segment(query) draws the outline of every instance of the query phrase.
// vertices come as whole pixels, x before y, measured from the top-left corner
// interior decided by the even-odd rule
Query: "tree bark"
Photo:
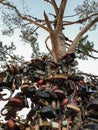
[[[51,36],[52,50],[52,54],[55,61],[58,62],[61,58],[62,60],[62,57],[66,54],[65,43],[64,34],[63,36],[62,32],[57,33],[59,34],[55,34],[55,33],[52,35]]]

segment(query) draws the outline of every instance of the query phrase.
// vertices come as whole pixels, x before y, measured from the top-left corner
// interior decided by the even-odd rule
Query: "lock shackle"
[[[10,88],[6,86],[2,86],[1,88],[0,86],[0,100],[5,101],[6,101],[11,97],[13,93],[12,89],[10,89]],[[7,92],[4,91],[8,90],[7,91]],[[7,94],[8,91],[9,94]]]
[[[11,110],[12,107],[10,106],[6,106],[1,109],[1,114],[2,116],[6,116],[7,115],[9,110]]]

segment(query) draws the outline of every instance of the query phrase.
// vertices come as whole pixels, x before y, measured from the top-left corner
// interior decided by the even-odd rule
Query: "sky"
[[[43,3],[43,0],[14,0],[17,4],[19,8],[23,7],[24,9],[23,11],[25,12],[25,8],[26,6],[30,8],[28,9],[32,9],[30,13],[31,14],[35,16],[33,17],[37,16],[37,18],[42,18],[43,16],[43,10],[45,10],[47,14],[48,12],[52,13],[51,7],[49,6],[45,6],[47,5],[47,1],[46,3]],[[25,59],[29,61],[32,58],[30,58],[32,51],[29,44],[23,43],[19,37],[18,38],[19,32],[19,30],[16,30],[15,35],[11,37],[3,36],[2,35],[1,31],[0,34],[0,41],[3,41],[3,43],[8,44],[9,44],[14,41],[15,45],[16,45],[17,49],[15,53],[21,55],[22,55],[26,58]],[[98,60],[89,59],[88,61],[84,61],[80,60],[77,59],[79,63],[78,67],[80,68],[78,69],[84,72],[93,74],[98,75]],[[38,31],[39,37],[38,35],[38,40],[37,42],[39,43],[41,51],[43,52],[47,52],[47,50],[45,46],[45,40],[48,35],[47,32],[41,29],[39,29]],[[73,40],[79,31],[78,26],[76,25],[72,27],[69,27],[71,26],[65,28],[64,33],[69,39]],[[73,9],[75,8],[77,4],[79,4],[84,0],[68,0],[67,8],[66,11],[66,15],[71,15],[75,13],[72,13]],[[97,45],[98,37],[98,28],[96,31],[90,32],[88,30],[87,34],[89,35],[89,40],[95,43],[95,49],[98,50],[98,43]],[[4,27],[2,26],[4,25],[0,24],[0,28]],[[58,2],[62,0],[57,0]],[[2,104],[1,100],[0,103]],[[12,1],[14,1],[13,0],[9,0]],[[49,45],[50,47],[50,42]]]
[[[43,11],[45,10],[46,13],[53,13],[52,9],[50,5],[50,3],[47,7],[47,2],[43,2],[43,0],[37,0],[32,2],[32,0],[27,0],[29,1],[23,0],[18,0],[18,3],[17,0],[14,0],[15,4],[16,4],[18,8],[25,12],[26,12],[28,7],[28,13],[34,16],[35,17],[39,18],[43,18]],[[0,34],[0,41],[3,41],[3,43],[8,44],[9,44],[14,41],[15,44],[17,48],[16,54],[22,55],[24,56],[26,60],[30,60],[31,55],[32,51],[30,45],[22,42],[22,40],[18,37],[19,33],[19,30],[16,30],[15,33],[15,35],[11,37],[3,36],[2,35],[1,31]],[[93,74],[98,74],[98,70],[97,68],[98,64],[98,60],[96,60],[89,58],[90,59],[86,61],[80,60],[77,59],[79,64],[78,65],[79,69],[82,71]],[[37,31],[39,35],[38,38],[37,42],[39,43],[40,49],[43,52],[48,52],[47,48],[46,50],[45,41],[46,37],[49,35],[46,31],[42,29],[38,29]],[[72,26],[65,27],[64,33],[69,39],[73,40],[79,31],[79,26],[77,25],[73,25],[75,26],[70,27]],[[65,16],[68,15],[72,15],[76,12],[73,12],[74,8],[79,4],[81,4],[83,0],[75,0],[74,3],[75,4],[72,4],[72,0],[68,0],[68,1],[65,12]],[[89,35],[89,39],[90,41],[95,43],[95,49],[98,50],[98,43],[97,45],[98,37],[98,27],[96,30],[91,32],[89,31],[86,33]],[[49,41],[48,45],[51,49],[51,44]],[[0,28],[4,27],[3,26],[3,24],[0,24]],[[13,0],[9,0],[9,1],[13,1]],[[61,0],[57,0],[58,2]]]

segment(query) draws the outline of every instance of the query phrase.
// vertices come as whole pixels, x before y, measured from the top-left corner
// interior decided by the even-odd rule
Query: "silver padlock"
[[[53,129],[55,129],[59,130],[60,126],[59,127],[59,123],[53,121],[52,123],[51,121],[51,125]]]

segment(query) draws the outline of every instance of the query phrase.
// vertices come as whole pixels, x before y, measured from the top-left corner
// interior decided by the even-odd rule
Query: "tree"
[[[96,8],[92,10],[92,7],[90,8],[89,4],[91,4],[89,0],[85,0],[86,4],[85,1],[82,6],[78,6],[76,10],[77,15],[79,15],[79,19],[75,21],[65,21],[64,17],[67,4],[67,0],[62,0],[58,2],[55,1],[57,0],[45,0],[42,2],[47,2],[47,6],[49,4],[53,7],[54,11],[54,14],[50,13],[49,15],[44,11],[44,19],[40,19],[30,15],[26,13],[26,14],[20,10],[15,5],[10,2],[7,2],[11,0],[0,0],[0,4],[4,6],[0,9],[3,15],[3,22],[7,25],[3,33],[12,34],[15,28],[17,28],[17,27],[21,29],[22,36],[21,36],[26,42],[30,42],[32,47],[35,51],[34,53],[36,58],[38,55],[39,49],[37,45],[37,51],[35,48],[34,43],[36,43],[36,38],[32,36],[37,32],[35,31],[39,28],[45,29],[44,30],[49,33],[49,36],[45,39],[46,46],[49,51],[53,57],[55,62],[47,62],[47,56],[43,58],[46,64],[43,64],[43,61],[41,61],[42,66],[40,67],[40,59],[36,59],[32,59],[30,69],[30,73],[37,75],[36,73],[40,74],[46,78],[49,79],[49,77],[48,76],[55,76],[56,71],[58,71],[60,66],[61,67],[62,67],[63,72],[69,73],[70,69],[70,55],[75,58],[74,52],[78,52],[78,53],[82,54],[82,56],[86,55],[93,58],[97,58],[98,57],[93,57],[92,52],[94,52],[98,53],[98,52],[93,49],[94,44],[88,40],[87,41],[87,36],[83,37],[84,34],[90,29],[95,26],[98,21],[98,13],[96,13]],[[76,100],[82,102],[78,105],[84,104],[84,106],[86,106],[85,101],[86,90],[87,86],[86,87],[82,87],[82,83],[78,88],[78,84],[74,84],[74,82],[63,82],[62,78],[61,81],[57,79],[58,84],[57,82],[56,84],[55,78],[54,80],[49,80],[51,81],[49,82],[54,82],[53,87],[53,89],[55,89],[54,87],[58,87],[57,93],[59,92],[58,90],[63,90],[65,94],[64,99],[68,97],[69,95],[69,109],[70,107],[70,102],[72,103],[76,103]],[[73,40],[70,40],[63,31],[65,27],[71,25],[78,24],[82,25],[83,23],[83,26],[80,31]],[[34,91],[27,87],[23,88],[25,95],[27,91],[28,98],[29,97],[31,97],[32,93],[36,93],[34,89]],[[34,105],[32,105],[32,107],[36,108],[36,101],[39,102],[39,99],[35,100],[36,96],[34,99],[31,98],[32,103],[34,100]],[[49,50],[47,43],[49,39],[50,39],[52,47],[52,50]],[[64,112],[62,107],[60,110],[64,113],[60,113],[57,109],[57,113],[59,116],[59,113],[64,115],[64,120],[65,122],[65,115],[64,114],[65,108],[65,104],[64,107]],[[66,58],[67,55],[68,57],[67,56],[69,64],[67,66],[63,60],[64,56]],[[43,74],[43,71],[39,71],[39,69],[37,73],[37,68],[44,68],[43,69],[44,71],[49,71],[46,73]],[[77,126],[72,129],[77,129],[79,123],[79,126],[85,122],[83,121],[84,122],[78,123],[74,122]],[[72,76],[74,77],[69,77],[69,81],[71,79],[73,80],[78,77],[73,74]],[[54,100],[58,98],[59,100],[59,96],[56,97],[54,93],[52,98],[50,98]],[[38,64],[33,67],[32,63],[36,62],[38,60]],[[52,83],[50,85],[48,82],[47,87],[52,88]],[[85,118],[81,117],[79,113],[79,119],[82,121],[82,118],[84,119]],[[67,130],[68,128],[70,123],[70,119],[67,124]],[[82,81],[84,77],[79,77],[80,79],[77,80]],[[93,4],[93,7],[97,6],[97,2]],[[80,91],[79,100],[77,100],[79,91]],[[62,91],[60,91],[61,93],[60,97],[63,98]],[[51,68],[53,69],[52,73],[47,74],[50,72]],[[84,110],[85,109],[80,110],[81,106],[79,109],[74,112]],[[33,115],[36,110],[34,109],[30,109],[33,110]],[[49,16],[50,15],[52,16],[52,21]],[[39,84],[44,81],[40,80]],[[60,88],[60,86],[63,86],[63,89]],[[37,27],[35,30],[33,26]],[[66,78],[65,74],[64,76],[64,80]],[[30,96],[29,94],[28,90],[30,90]],[[30,119],[32,115],[30,112]],[[39,86],[38,86],[38,90],[41,87]],[[83,103],[81,97],[83,97]],[[35,79],[34,77],[32,83]],[[36,95],[38,98],[38,93]],[[61,103],[62,99],[61,98],[60,103]],[[83,112],[82,116],[85,114]],[[35,83],[38,80],[36,79]],[[67,84],[67,88],[66,90],[66,86]],[[42,104],[40,105],[44,105],[46,104]],[[86,112],[86,116],[87,118],[87,114]],[[89,97],[92,98],[93,96]],[[27,101],[26,104],[24,105],[27,105]],[[34,118],[35,116],[37,120],[37,118],[35,115]],[[55,118],[58,119],[59,121],[59,118]],[[3,11],[6,10],[8,11]],[[66,70],[67,67],[67,72]],[[38,79],[39,81],[39,76]],[[13,112],[12,110],[11,113]],[[68,116],[69,117],[70,113]],[[38,81],[37,84],[38,85]],[[49,90],[50,93],[50,89]]]
[[[25,42],[30,44],[32,49],[32,54],[31,55],[32,59],[33,57],[37,58],[35,57],[41,57],[39,56],[46,54],[41,52],[40,51],[38,42],[37,44],[38,33],[35,32],[34,34],[32,33],[34,30],[35,29],[29,26],[25,26],[27,27],[22,28],[20,37],[24,40],[22,41],[26,41]]]
[[[16,48],[13,42],[12,41],[11,45],[4,45],[1,41],[0,43],[0,68],[6,68],[6,65],[12,63],[20,63],[24,61],[24,57],[22,56],[20,57],[19,55],[15,55],[14,52],[16,49]]]
[[[10,10],[9,16],[3,10],[3,14],[4,14],[3,19],[3,20],[8,26],[10,30],[10,32],[6,30],[9,33],[13,32],[13,25],[14,23],[14,28],[16,28],[16,26],[21,27],[27,26],[30,25],[30,27],[34,25],[34,26],[38,27],[34,30],[33,30],[32,34],[39,28],[41,28],[45,30],[49,33],[49,35],[46,39],[45,43],[47,44],[47,42],[50,38],[51,41],[52,49],[50,52],[52,55],[56,63],[57,62],[62,62],[62,56],[63,58],[66,54],[75,52],[77,50],[79,42],[81,38],[87,31],[93,27],[97,27],[95,25],[97,24],[98,20],[98,12],[96,7],[97,7],[98,2],[94,1],[95,0],[90,1],[86,0],[82,3],[84,4],[79,6],[74,10],[76,10],[76,14],[78,17],[79,15],[78,20],[72,21],[65,21],[64,19],[65,11],[67,4],[67,0],[62,0],[59,2],[54,1],[56,0],[44,0],[44,2],[47,2],[47,5],[50,4],[54,10],[54,14],[50,13],[48,13],[52,16],[53,16],[52,20],[50,19],[48,14],[44,11],[44,19],[40,19],[30,15],[24,14],[13,4],[12,3],[7,1],[8,0],[0,0],[0,2],[3,6],[4,4],[5,9]],[[78,24],[83,25],[83,26],[80,31],[73,40],[70,40],[63,32],[63,30],[66,26],[73,25],[75,24]],[[8,17],[9,20],[8,22],[7,18]],[[95,50],[92,49],[92,51],[95,51]],[[86,55],[90,56],[89,54]],[[5,16],[8,16],[7,17],[4,17]],[[6,18],[6,21],[5,19],[4,18]],[[11,24],[12,23],[13,21],[13,24]],[[95,52],[97,52],[98,54],[98,51]],[[98,57],[93,57],[96,58]]]

